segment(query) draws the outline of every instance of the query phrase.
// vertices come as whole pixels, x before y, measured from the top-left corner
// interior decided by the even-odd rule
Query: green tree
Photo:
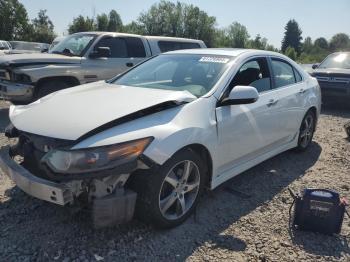
[[[94,19],[87,17],[85,18],[81,15],[73,19],[73,21],[69,26],[68,30],[69,34],[78,33],[76,32],[94,31],[95,29]]]
[[[26,40],[31,37],[30,34],[32,32],[32,28],[29,22],[27,12],[24,6],[17,0],[0,0],[0,39],[7,40]]]
[[[99,31],[108,31],[109,18],[108,17],[106,14],[100,14],[102,15],[97,15],[96,20],[96,29]]]
[[[329,48],[327,40],[323,37],[319,37],[321,38],[317,38],[314,43],[314,46],[317,47],[324,49],[328,49]]]
[[[303,44],[302,45],[302,51],[306,53],[309,53],[313,48],[313,43],[311,37],[306,37]]]
[[[302,36],[301,38],[302,32],[297,22],[293,19],[289,20],[285,27],[285,32],[284,37],[282,41],[282,44],[281,49],[284,54],[289,46],[293,48],[294,48],[298,55],[301,51],[301,44]]]
[[[114,10],[111,10],[109,14],[109,19],[107,29],[107,31],[112,32],[113,32],[123,31],[123,24],[119,14]]]
[[[212,46],[214,44],[215,36],[215,27],[216,21],[215,17],[210,16],[205,12],[201,10],[196,6],[184,4],[179,2],[175,3],[168,1],[160,1],[159,3],[152,5],[150,9],[146,12],[141,13],[137,20],[137,28],[146,34],[153,35],[194,38],[203,40],[208,46]]]
[[[259,33],[258,35],[256,35],[255,39],[253,39],[249,40],[249,45],[248,43],[249,48],[265,50],[267,47],[267,40],[266,38],[262,38]]]
[[[37,42],[50,43],[51,43],[56,36],[54,32],[54,26],[52,22],[48,16],[46,14],[47,10],[40,10],[38,14],[38,17],[32,20],[33,29],[32,40]]]
[[[233,22],[227,29],[227,34],[229,45],[229,47],[238,48],[243,48],[247,47],[249,39],[249,35],[246,27],[243,25],[237,22]]]
[[[297,54],[294,48],[289,46],[286,50],[285,55],[292,59],[292,60],[296,60],[297,56]]]
[[[331,38],[329,46],[332,51],[338,51],[349,50],[350,48],[350,40],[348,35],[344,33],[338,33]]]

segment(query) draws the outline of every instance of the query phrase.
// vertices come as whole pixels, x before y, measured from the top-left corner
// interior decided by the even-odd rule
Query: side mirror
[[[312,69],[314,69],[318,68],[319,64],[317,63],[318,64],[313,64],[312,67]]]
[[[45,48],[41,50],[41,53],[46,53],[50,50],[47,48]]]
[[[109,57],[111,56],[111,51],[109,47],[98,47],[97,49],[92,51],[89,56],[91,58]]]
[[[231,91],[228,97],[225,98],[221,101],[220,106],[230,105],[249,104],[253,103],[257,101],[259,97],[259,94],[255,87],[249,86],[235,86]]]

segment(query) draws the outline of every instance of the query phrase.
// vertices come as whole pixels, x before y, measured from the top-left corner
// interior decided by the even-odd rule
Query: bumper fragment
[[[0,149],[0,167],[5,174],[16,183],[19,188],[28,194],[39,199],[61,205],[65,205],[73,202],[73,195],[70,189],[64,184],[57,183],[40,178],[35,176],[28,171],[16,162],[11,158],[9,153],[10,147],[6,146]]]
[[[1,80],[3,81],[0,81],[0,98],[13,101],[26,101],[30,100],[33,96],[33,94],[34,86],[29,84],[23,84],[6,81]]]

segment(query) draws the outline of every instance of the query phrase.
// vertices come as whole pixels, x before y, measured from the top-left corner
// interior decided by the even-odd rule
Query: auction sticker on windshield
[[[217,63],[227,63],[229,60],[229,58],[215,57],[203,57],[198,61],[201,62]]]

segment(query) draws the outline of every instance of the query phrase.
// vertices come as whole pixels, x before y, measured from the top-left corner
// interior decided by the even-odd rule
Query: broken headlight
[[[153,139],[152,137],[145,138],[117,144],[92,148],[69,150],[54,149],[50,151],[43,157],[42,162],[46,164],[50,169],[56,173],[76,174],[80,173],[98,171],[113,168],[131,161],[136,160],[139,155],[141,155]]]

